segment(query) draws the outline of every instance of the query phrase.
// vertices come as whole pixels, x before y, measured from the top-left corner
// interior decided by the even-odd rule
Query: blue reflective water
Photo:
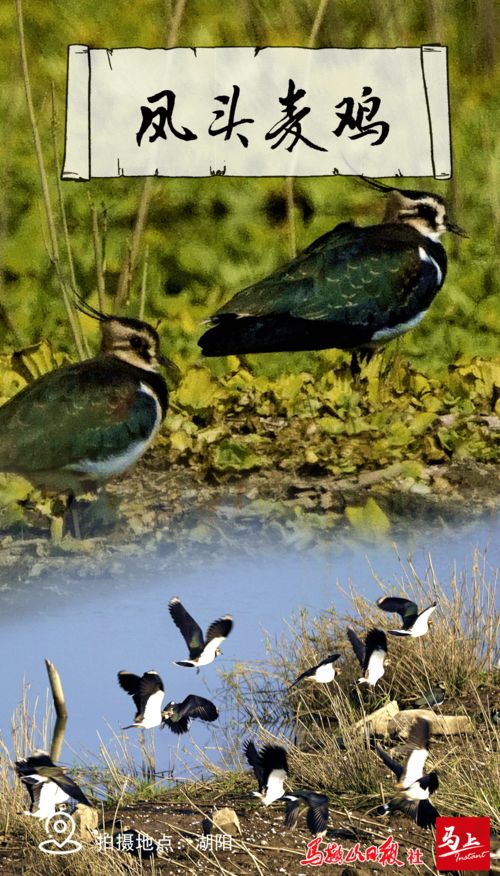
[[[185,568],[185,561],[176,560],[160,575],[143,575],[138,561],[134,575],[121,580],[111,577],[88,581],[82,577],[63,587],[57,580],[30,583],[29,599],[21,586],[17,605],[15,589],[0,595],[0,660],[2,684],[0,703],[0,727],[4,741],[9,740],[11,716],[21,696],[23,680],[29,683],[31,702],[37,695],[44,702],[48,684],[43,658],[49,657],[61,674],[69,711],[63,760],[69,764],[81,750],[98,751],[98,732],[106,744],[113,736],[110,726],[117,731],[133,719],[133,702],[118,686],[115,675],[120,668],[139,673],[154,667],[165,683],[166,699],[183,699],[189,692],[211,696],[220,686],[217,668],[228,668],[232,662],[264,659],[266,631],[274,638],[286,631],[291,615],[302,605],[315,614],[334,603],[341,612],[348,608],[348,598],[337,588],[352,585],[368,597],[376,598],[380,591],[374,576],[398,585],[403,575],[402,564],[410,557],[419,577],[425,578],[431,554],[434,570],[443,584],[449,581],[454,567],[459,571],[470,569],[476,547],[492,577],[500,564],[499,523],[492,518],[455,529],[416,533],[402,543],[373,546],[356,542],[340,556],[327,541],[319,550],[296,552],[283,548],[252,559],[235,555],[234,546],[225,557],[218,553],[208,565]],[[168,600],[177,594],[204,629],[220,614],[232,613],[236,625],[224,645],[222,657],[199,673],[172,665],[172,661],[186,657],[186,647],[168,612]],[[190,736],[178,740],[167,730],[155,730],[158,768],[174,768],[176,775],[183,774],[193,743],[206,747],[213,737],[206,726],[194,721]],[[178,745],[189,752],[180,758],[175,755]],[[132,739],[138,731],[127,731]]]

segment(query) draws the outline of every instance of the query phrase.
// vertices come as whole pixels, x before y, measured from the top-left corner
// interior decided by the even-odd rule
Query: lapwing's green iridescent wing
[[[49,373],[24,389],[0,408],[0,469],[26,473],[57,469],[86,460],[98,462],[111,456],[126,453],[132,443],[146,440],[150,434],[158,415],[156,400],[149,394],[139,391],[139,381],[134,372],[109,356],[63,367]]]
[[[238,293],[215,316],[215,321],[224,315],[261,316],[272,314],[285,314],[307,320],[327,320],[354,325],[370,324],[376,330],[394,322],[403,322],[417,311],[428,307],[436,291],[436,266],[420,257],[418,244],[420,235],[406,226],[384,225],[359,228],[348,223],[344,223],[317,240],[294,260],[268,277]]]

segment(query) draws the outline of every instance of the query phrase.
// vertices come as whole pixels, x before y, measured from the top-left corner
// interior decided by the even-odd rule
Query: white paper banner
[[[87,180],[93,177],[143,176],[200,177],[223,174],[230,176],[283,176],[364,175],[370,177],[420,176],[451,177],[451,157],[446,46],[382,49],[229,48],[121,49],[106,50],[74,45],[69,47],[65,160],[62,178],[66,180]]]

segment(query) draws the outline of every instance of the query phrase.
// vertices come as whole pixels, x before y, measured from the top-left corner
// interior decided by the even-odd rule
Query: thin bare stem
[[[320,0],[309,38],[308,47],[313,48],[315,44],[320,27],[329,2],[329,0]]]
[[[89,192],[88,197],[91,210],[92,220],[93,241],[97,282],[97,289],[98,293],[99,309],[103,312],[105,303],[105,280],[103,268],[103,260],[101,239],[99,233],[99,226],[97,210]]]
[[[34,110],[26,51],[23,17],[22,0],[15,0],[17,16],[22,68],[25,91],[32,132],[34,146],[38,167],[49,233],[51,260],[56,272],[78,354],[81,359],[85,358],[85,352],[81,340],[81,336],[79,331],[78,318],[74,309],[62,274],[56,228],[55,224],[40,138]]]
[[[141,287],[140,301],[139,312],[139,319],[144,320],[145,304],[147,289],[147,276],[148,270],[149,248],[150,247],[146,246],[143,267]]]
[[[51,84],[52,113],[51,123],[55,173],[61,220],[70,274],[71,285],[73,292],[79,293],[75,272],[65,206],[61,183],[61,170],[58,155],[58,144],[57,140],[58,124],[54,83]],[[72,311],[75,316],[75,324],[78,331],[81,344],[86,356],[90,357],[90,352],[87,340],[83,332],[79,319],[72,306]]]

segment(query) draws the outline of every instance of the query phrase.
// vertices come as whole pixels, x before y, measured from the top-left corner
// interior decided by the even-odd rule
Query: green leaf
[[[345,514],[351,526],[360,536],[371,540],[375,540],[387,534],[391,527],[389,519],[373,498],[369,497],[364,507],[347,506],[345,510]]]

